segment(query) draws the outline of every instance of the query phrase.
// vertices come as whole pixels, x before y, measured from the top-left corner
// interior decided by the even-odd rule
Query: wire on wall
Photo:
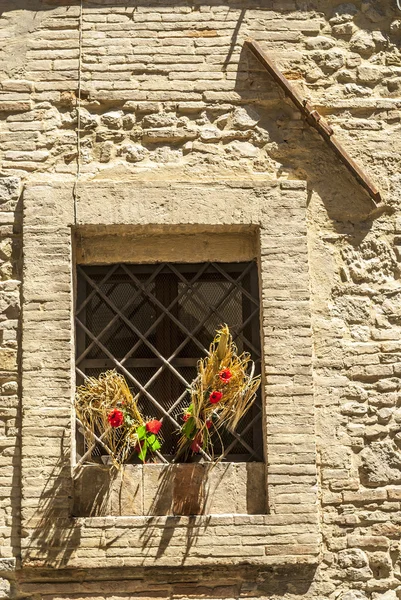
[[[82,71],[83,22],[83,0],[80,0],[79,26],[79,46],[78,65],[77,98],[76,102],[77,118],[77,161],[76,178],[73,189],[74,209],[74,225],[77,225],[77,188],[79,180],[81,168],[81,93]]]

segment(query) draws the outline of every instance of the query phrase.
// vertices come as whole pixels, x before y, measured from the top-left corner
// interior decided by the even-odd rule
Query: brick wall
[[[296,596],[356,600],[396,600],[400,592],[401,423],[399,397],[401,368],[399,258],[401,223],[396,211],[372,215],[369,199],[243,47],[246,36],[260,41],[302,96],[307,97],[328,118],[349,153],[365,166],[384,193],[386,203],[397,210],[400,199],[400,164],[401,14],[392,0],[345,3],[330,1],[208,2],[136,2],[113,0],[83,1],[83,14],[76,3],[54,0],[0,0],[0,288],[2,332],[0,343],[0,559],[1,563],[0,596],[104,597],[129,596],[235,597]],[[21,250],[21,190],[39,180],[51,186],[61,179],[72,195],[77,176],[77,104],[79,60],[81,64],[80,151],[80,185],[101,180],[152,182],[269,181],[307,180],[308,257],[311,282],[315,401],[319,475],[320,521],[323,537],[319,567],[214,569],[160,570],[102,569],[102,584],[90,557],[81,569],[55,573],[41,569],[14,569],[28,532],[20,526],[20,343],[25,331],[19,327],[19,294],[23,278]],[[49,497],[55,497],[46,438],[31,446],[27,437],[23,442],[32,467],[31,479],[49,477]],[[39,422],[45,419],[60,447],[67,423],[33,405],[26,410]],[[272,302],[267,309],[280,314],[284,331],[292,326],[293,307],[284,292],[276,307]],[[295,437],[280,430],[279,434],[296,473],[299,456]],[[22,497],[22,519],[36,512],[37,499]],[[290,232],[298,217],[282,208],[280,216]],[[42,196],[37,194],[37,226],[47,227],[46,217],[41,216]],[[66,393],[61,380],[54,381],[54,395]],[[292,375],[291,385],[303,385],[303,373]],[[268,365],[280,365],[280,354],[268,356]],[[53,543],[67,544],[56,531],[51,531]],[[306,255],[294,251],[293,261],[304,261]],[[69,292],[68,287],[60,287],[59,301]],[[36,383],[39,398],[42,384],[40,375]],[[44,297],[32,301],[36,311]],[[296,502],[288,508],[296,519]],[[38,364],[31,363],[32,372],[38,374]],[[93,560],[100,554],[95,541]],[[63,358],[54,353],[52,364]]]

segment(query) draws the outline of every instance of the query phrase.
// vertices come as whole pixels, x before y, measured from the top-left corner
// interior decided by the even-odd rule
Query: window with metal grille
[[[139,394],[139,402],[142,414],[163,420],[163,456],[168,460],[172,460],[178,439],[177,430],[181,427],[183,410],[189,403],[188,386],[196,376],[198,359],[205,356],[217,330],[224,323],[228,323],[239,352],[246,351],[250,353],[259,373],[261,364],[258,270],[256,261],[243,263],[217,263],[185,264],[169,263],[132,265],[122,263],[105,266],[77,266],[76,340],[76,361],[77,383],[81,384],[86,376],[97,376],[103,371],[114,368],[125,376],[133,394]],[[213,443],[217,455],[223,450],[225,461],[263,461],[261,398],[259,393],[253,406],[244,417],[235,432],[225,430],[222,436]]]

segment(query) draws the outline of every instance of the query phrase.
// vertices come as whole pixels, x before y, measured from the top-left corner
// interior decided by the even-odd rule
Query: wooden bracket
[[[308,124],[316,129],[328,145],[332,149],[342,162],[353,175],[358,182],[368,193],[371,199],[376,206],[382,203],[382,198],[381,193],[363,169],[354,161],[336,138],[332,128],[318,112],[312,106],[309,101],[301,98],[286,78],[270,59],[267,54],[258,43],[253,40],[248,40],[244,43],[251,51],[267,71],[304,116]]]

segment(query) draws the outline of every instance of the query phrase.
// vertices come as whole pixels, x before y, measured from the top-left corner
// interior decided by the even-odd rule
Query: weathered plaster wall
[[[401,16],[393,0],[341,2],[325,0],[244,1],[240,2],[83,0],[82,29],[78,4],[64,0],[0,0],[0,299],[1,321],[0,374],[0,558],[3,574],[0,583],[0,596],[96,597],[283,597],[396,600],[401,594],[401,402],[401,327],[399,270],[401,223],[397,210],[400,202]],[[81,178],[192,181],[227,179],[307,179],[309,195],[309,256],[311,272],[319,465],[320,514],[323,537],[322,560],[317,570],[303,568],[289,572],[247,569],[153,571],[127,570],[94,572],[90,570],[58,574],[56,586],[50,572],[13,572],[14,559],[20,556],[20,463],[18,367],[21,332],[18,326],[21,267],[21,191],[25,183],[46,177],[75,184],[77,169],[77,116],[78,64],[82,59],[80,124]],[[396,212],[371,218],[369,200],[259,66],[242,47],[247,35],[261,42],[301,93],[326,115],[350,154],[367,168]],[[33,478],[46,463],[46,439],[32,458]],[[45,416],[55,435],[63,435],[55,414]],[[288,472],[297,468],[296,454]]]

